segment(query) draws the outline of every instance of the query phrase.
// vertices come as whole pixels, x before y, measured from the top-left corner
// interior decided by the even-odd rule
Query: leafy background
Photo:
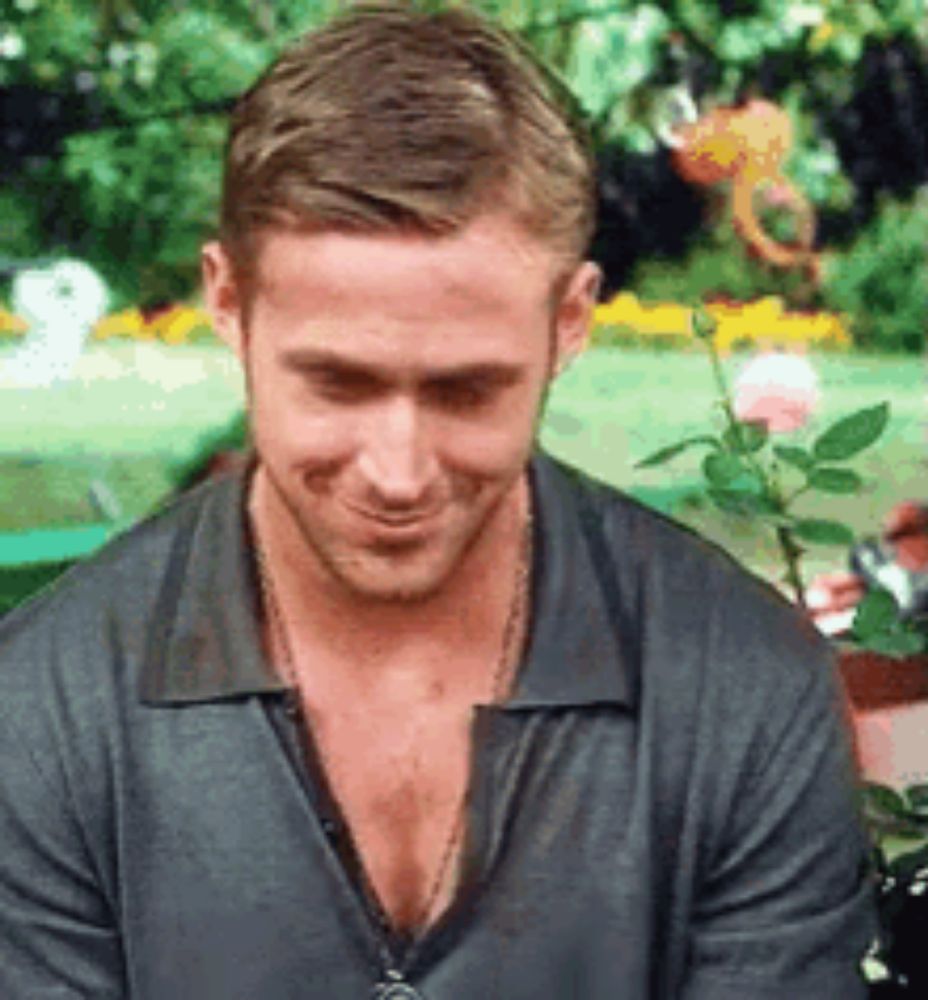
[[[708,293],[739,297],[778,289],[798,305],[854,311],[856,336],[864,346],[913,351],[920,348],[926,277],[923,204],[912,200],[928,174],[928,19],[925,0],[666,0],[647,4],[620,0],[483,0],[475,4],[517,30],[560,71],[577,95],[590,121],[600,158],[602,219],[594,250],[607,270],[607,291],[640,284],[651,295],[671,286],[692,299]],[[223,110],[287,41],[344,6],[331,0],[6,0],[0,11],[0,111],[5,125],[0,143],[0,258],[38,258],[67,251],[98,266],[116,291],[116,304],[152,304],[191,296],[197,287],[197,249],[214,224],[224,130]],[[753,261],[728,237],[718,198],[697,193],[675,176],[654,127],[670,115],[673,89],[683,84],[702,106],[761,95],[789,108],[799,138],[786,170],[817,207],[820,244],[838,252],[822,289],[810,289]]]

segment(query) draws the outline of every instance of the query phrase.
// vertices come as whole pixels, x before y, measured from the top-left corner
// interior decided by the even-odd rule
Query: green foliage
[[[674,458],[689,448],[699,445],[707,445],[714,448],[720,448],[720,443],[717,438],[704,435],[685,439],[674,444],[662,448],[636,463],[636,468],[642,468],[658,466]]]
[[[850,528],[839,522],[826,519],[814,519],[805,518],[796,520],[792,525],[791,529],[797,538],[803,541],[819,544],[848,546],[854,542],[854,535]],[[807,481],[811,484],[812,478]]]
[[[826,271],[823,297],[829,308],[850,314],[855,341],[865,348],[893,351],[919,351],[924,347],[928,293],[928,194],[923,192],[911,202],[885,201],[872,224],[862,231],[848,249],[834,257]]]
[[[874,443],[883,433],[887,425],[889,417],[889,403],[881,403],[874,407],[866,408],[839,420],[818,436],[812,447],[812,454],[816,461],[841,461],[849,459]]]
[[[857,494],[863,487],[863,481],[857,473],[849,469],[824,466],[810,469],[808,480],[811,487],[825,493],[844,494]]]
[[[670,462],[689,449],[700,448],[707,450],[701,465],[704,496],[723,513],[762,522],[774,533],[784,562],[786,578],[800,607],[805,607],[805,591],[799,563],[806,544],[851,546],[855,534],[845,523],[832,519],[796,515],[793,505],[799,496],[813,492],[827,496],[855,494],[864,488],[864,480],[855,470],[836,464],[854,458],[877,442],[884,433],[889,419],[889,403],[866,407],[833,421],[807,446],[771,443],[764,424],[742,422],[736,418],[732,398],[713,339],[714,319],[701,306],[694,310],[693,329],[707,348],[718,391],[718,407],[725,423],[721,434],[694,435],[661,448],[638,462],[636,468],[654,467]],[[899,611],[889,594],[870,594],[858,610],[852,633],[861,645],[892,655],[907,655],[923,648],[923,639],[900,618]]]
[[[85,108],[87,128],[68,137],[57,156],[43,163],[27,162],[0,198],[0,257],[34,258],[56,253],[75,253],[99,267],[115,291],[115,307],[188,296],[197,284],[199,247],[215,222],[225,121],[211,106],[229,99],[249,85],[276,49],[267,36],[269,13],[280,33],[293,28],[293,12],[304,4],[221,3],[204,0],[194,4],[133,2],[96,4],[90,0],[54,0],[46,3],[19,2],[0,28],[23,48],[20,58],[0,58],[0,85],[39,86],[64,96],[74,110]]]
[[[856,609],[851,634],[860,645],[888,656],[910,656],[924,651],[926,647],[925,634],[911,623],[901,618],[899,607],[894,597],[884,589],[876,588],[867,593]]]
[[[790,304],[805,305],[809,295],[807,283],[800,274],[771,267],[751,256],[737,235],[727,212],[703,232],[682,259],[672,260],[658,258],[642,260],[634,270],[628,285],[641,300],[652,301],[693,303],[706,299],[720,299],[742,302],[777,294]]]
[[[220,155],[225,130],[217,119],[191,119],[175,127],[157,119],[141,125],[130,134],[113,130],[77,136],[68,141],[64,169],[73,197],[85,216],[95,218],[98,224],[86,238],[85,246],[91,259],[111,260],[114,238],[118,238],[121,259],[119,267],[110,266],[107,275],[122,301],[146,303],[189,294],[197,279],[196,264],[201,243],[210,231],[216,216],[220,174]],[[185,189],[182,203],[176,196],[179,188]],[[145,213],[137,212],[138,205],[146,205]]]
[[[869,827],[879,839],[886,836],[923,839],[928,837],[928,785],[920,784],[911,785],[900,791],[879,783],[865,783],[861,790],[862,808]],[[890,868],[905,867],[908,854],[901,854],[891,866],[883,854],[882,863]]]
[[[338,0],[19,0],[6,4],[1,22],[0,86],[29,85],[74,99],[91,110],[74,125],[117,124],[75,136],[44,163],[24,162],[0,198],[0,256],[35,257],[66,250],[89,259],[117,287],[117,305],[190,291],[196,279],[196,248],[215,217],[224,121],[209,108],[240,93],[288,40],[346,6]],[[923,47],[927,40],[925,0],[732,0],[724,5],[692,0],[475,0],[475,4],[523,35],[575,91],[598,140],[617,140],[625,149],[655,150],[657,124],[666,118],[668,93],[695,74],[706,81],[705,103],[722,103],[754,88],[772,65],[785,83],[774,88],[796,124],[797,144],[786,172],[816,205],[846,209],[854,193],[818,123],[821,104],[839,108],[855,87],[855,60],[869,43],[906,38]],[[915,248],[924,221],[905,220],[899,213],[837,269],[828,289],[839,309],[852,313],[863,343],[911,349],[921,333],[919,289],[924,283],[924,259]],[[806,293],[801,280],[750,261],[726,225],[718,225],[679,268],[655,261],[635,277],[643,297],[662,301],[720,296],[743,300],[777,293],[798,304]],[[892,241],[891,260],[884,260],[882,239]],[[442,6],[432,0],[417,0],[422,7]]]
[[[873,220],[847,248],[828,253],[822,286],[815,290],[802,275],[773,268],[751,257],[736,235],[726,214],[697,239],[681,260],[647,259],[634,269],[629,286],[641,300],[695,302],[702,298],[748,301],[768,295],[780,295],[791,307],[812,307],[847,316],[855,344],[862,349],[892,353],[917,353],[924,349],[928,295],[928,191],[907,202],[884,199]]]

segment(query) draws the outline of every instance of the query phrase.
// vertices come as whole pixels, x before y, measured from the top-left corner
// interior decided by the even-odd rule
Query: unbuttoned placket
[[[490,855],[500,843],[506,819],[500,816],[493,824],[492,790],[503,710],[497,706],[475,705],[471,729],[471,759],[466,799],[461,878],[452,902],[420,939],[411,939],[395,932],[368,878],[348,824],[329,785],[311,729],[304,722],[298,701],[288,692],[263,699],[265,711],[321,829],[332,863],[339,867],[344,877],[340,882],[349,887],[373,947],[372,954],[380,954],[376,969],[371,961],[371,975],[383,977],[390,967],[408,981],[418,977],[452,947],[465,925],[493,864]]]

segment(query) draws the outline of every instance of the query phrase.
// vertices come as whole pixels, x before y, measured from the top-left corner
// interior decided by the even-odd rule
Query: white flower
[[[9,60],[21,58],[25,51],[25,43],[22,37],[11,28],[0,33],[0,58]]]
[[[739,373],[734,384],[734,408],[738,420],[764,422],[771,433],[795,430],[805,424],[820,402],[819,377],[806,358],[795,354],[765,353],[752,358]]]
[[[797,29],[817,26],[825,20],[825,11],[821,3],[809,2],[797,2],[789,5],[786,10],[784,19],[788,28]]]
[[[114,42],[109,47],[107,51],[107,56],[108,60],[112,66],[118,69],[131,60],[133,56],[133,52],[131,46],[121,42]]]
[[[108,297],[106,285],[93,268],[78,260],[63,260],[48,268],[19,272],[13,282],[13,311],[33,326],[56,328],[89,328],[105,313]]]
[[[0,377],[21,386],[45,386],[70,379],[93,325],[105,311],[108,297],[105,283],[90,266],[75,260],[63,260],[48,268],[20,271],[14,279],[12,293],[13,311],[27,321],[30,327],[22,344],[0,370]]]

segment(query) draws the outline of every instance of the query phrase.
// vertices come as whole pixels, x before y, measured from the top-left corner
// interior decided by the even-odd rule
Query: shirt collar
[[[186,518],[176,534],[171,568],[164,581],[158,612],[161,626],[150,643],[140,681],[140,700],[149,705],[177,705],[283,691],[285,686],[263,656],[258,625],[259,590],[246,511],[250,468],[201,487],[198,495],[182,501]],[[533,456],[529,469],[534,507],[531,626],[525,656],[510,698],[501,707],[506,711],[602,703],[635,706],[639,662],[632,631],[615,618],[631,621],[631,585],[603,580],[583,526],[583,508],[577,474],[540,452]]]

